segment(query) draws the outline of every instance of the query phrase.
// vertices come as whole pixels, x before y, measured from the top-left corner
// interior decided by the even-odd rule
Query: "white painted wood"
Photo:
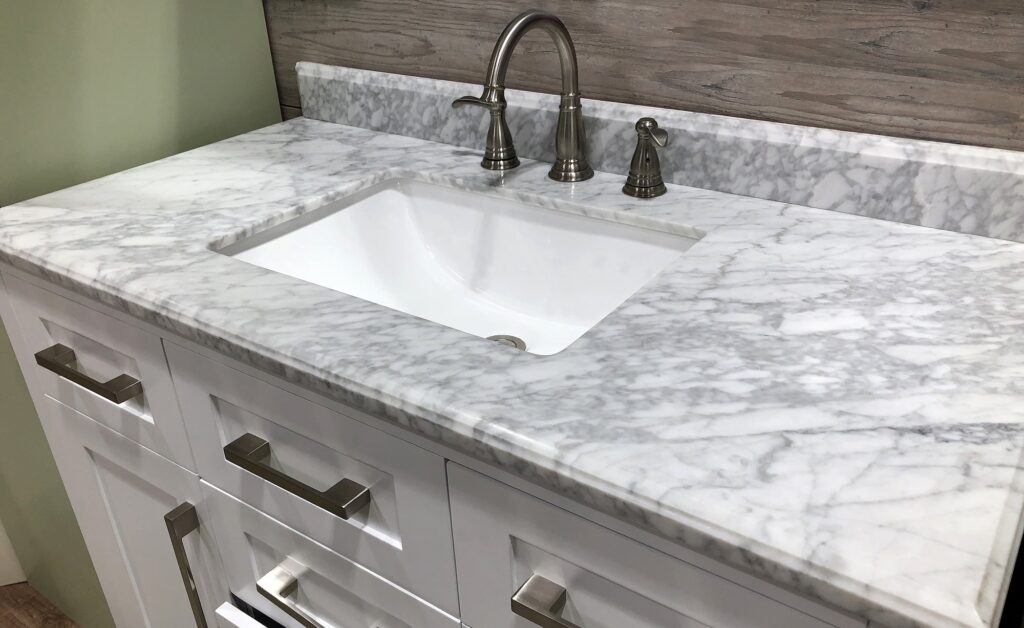
[[[5,281],[22,337],[23,350],[18,356],[28,385],[78,410],[125,436],[189,469],[194,469],[194,463],[159,337],[14,277],[7,277]],[[137,377],[143,384],[143,396],[119,404],[113,403],[37,365],[32,354],[59,342],[75,350],[78,368],[96,379],[106,380],[123,373]]]
[[[115,622],[119,628],[185,628],[196,625],[184,588],[163,517],[182,502],[192,502],[200,511],[201,528],[184,538],[189,562],[201,593],[207,621],[215,626],[214,610],[227,596],[220,574],[218,555],[206,525],[198,476],[128,439],[56,400],[48,397],[39,414]]]
[[[199,355],[220,366],[239,371],[252,378],[280,388],[290,393],[349,416],[399,439],[404,440],[540,498],[561,508],[647,545],[652,548],[727,579],[775,600],[818,618],[825,623],[845,628],[863,628],[866,624],[863,620],[835,610],[732,567],[659,536],[587,507],[564,496],[538,486],[481,461],[408,431],[390,422],[365,413],[271,375],[194,343],[180,338],[164,343],[168,348],[177,347]]]
[[[188,425],[198,467],[203,479],[235,496],[450,613],[459,611],[444,462],[442,457],[392,437],[355,420],[167,342],[166,350],[183,412],[189,418]],[[369,487],[372,499],[369,509],[346,521],[226,461],[222,447],[248,431],[270,442],[275,467],[323,491],[345,476]]]
[[[216,609],[216,614],[219,628],[265,628],[261,623],[243,612],[228,602],[226,602]]]
[[[6,275],[46,289],[130,325],[164,337],[164,344],[169,347],[178,347],[199,355],[223,367],[238,371],[252,378],[361,422],[396,438],[413,444],[557,506],[663,553],[712,573],[818,618],[827,624],[847,628],[864,628],[865,621],[829,607],[697,552],[680,544],[601,512],[432,440],[413,433],[389,421],[376,417],[284,380],[186,339],[171,334],[162,329],[133,317],[121,311],[96,302],[0,263],[0,280]],[[12,314],[0,297],[0,312],[9,331],[17,328]],[[12,341],[18,351],[22,334],[11,331]],[[38,407],[39,401],[34,387],[29,387]],[[27,351],[21,350],[19,357]]]
[[[286,626],[297,624],[256,590],[256,582],[284,563],[298,579],[298,590],[286,600],[303,613],[316,619],[326,628],[349,628],[360,626],[387,628],[454,628],[459,626],[458,619],[427,603],[349,559],[342,556],[211,485],[203,480],[202,485],[211,521],[221,549],[231,590],[247,602]]]
[[[590,508],[562,495],[532,483],[456,450],[413,433],[391,422],[366,413],[276,377],[187,340],[176,338],[164,343],[168,348],[176,346],[200,355],[221,366],[239,371],[255,379],[280,388],[294,395],[335,410],[397,438],[408,442],[520,490],[643,544],[658,551],[712,573],[821,620],[826,624],[844,628],[862,628],[867,625],[864,620],[826,606],[728,565],[667,539]]]
[[[534,625],[511,612],[510,596],[535,572],[565,587],[569,593],[565,618],[587,628],[692,628],[696,627],[821,628],[828,624],[699,568],[666,555],[464,467],[449,462],[449,473],[462,617],[466,624],[491,628],[530,628]]]
[[[0,586],[21,582],[25,580],[24,574],[16,556],[7,534],[3,527],[2,522],[0,522]]]
[[[711,558],[664,538],[582,505],[564,496],[543,488],[482,462],[459,453],[454,453],[449,457],[451,462],[491,478],[609,530],[642,544],[649,548],[712,574],[818,619],[825,625],[841,628],[864,628],[868,623],[864,620],[823,605]]]

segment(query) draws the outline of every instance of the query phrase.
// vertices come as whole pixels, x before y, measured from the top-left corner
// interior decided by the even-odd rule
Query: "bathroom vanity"
[[[621,194],[626,171],[607,172],[609,158],[628,162],[637,117],[654,114],[668,132],[711,117],[590,102],[592,144],[617,156],[592,155],[595,177],[575,184],[553,181],[524,138],[519,169],[496,173],[479,168],[485,122],[474,108],[448,115],[447,103],[469,86],[302,64],[300,78],[308,117],[300,118],[3,209],[0,213],[0,309],[116,622],[121,628],[260,627],[249,606],[286,626],[354,628],[713,627],[998,626],[1018,548],[1024,507],[1024,244],[792,204],[669,183],[666,195],[642,200]],[[873,165],[938,150],[920,168],[993,159],[1024,178],[1012,153],[822,132],[834,148],[836,136],[887,147]],[[378,128],[386,90],[400,90],[422,114],[417,128]],[[762,130],[777,141],[795,127],[731,121],[744,142]],[[855,205],[835,183],[807,198]],[[848,181],[869,170],[838,161],[831,167]],[[795,156],[817,150],[801,139],[790,143]],[[519,337],[526,350],[487,338]],[[519,103],[548,102],[540,95],[515,95]]]

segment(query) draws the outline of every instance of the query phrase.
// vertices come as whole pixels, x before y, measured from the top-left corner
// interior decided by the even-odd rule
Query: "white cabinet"
[[[237,608],[229,602],[226,602],[216,609],[216,614],[219,628],[265,628],[261,623]]]
[[[198,625],[179,568],[165,516],[185,502],[199,509],[199,522],[205,518],[198,476],[96,422],[48,396],[39,414],[110,608],[118,628],[187,628]],[[181,529],[182,547],[209,626],[217,625],[212,610],[227,598],[221,580],[218,558],[210,536],[201,524],[196,530]]]
[[[475,628],[534,628],[538,625],[571,628],[703,628],[816,628],[863,625],[858,622],[835,624],[813,617],[688,563],[676,559],[474,471],[449,462],[449,480],[461,606],[463,622]]]
[[[0,307],[111,610],[119,628],[259,628],[260,624],[229,602],[229,590],[287,627],[344,628],[532,628],[536,625],[595,628],[854,628],[864,623],[677,547],[621,525],[618,533],[591,521],[585,508],[564,504],[573,513],[536,497],[524,482],[518,490],[488,477],[488,467],[426,440],[406,441],[399,430],[388,434],[376,418],[258,372],[174,338],[112,310],[4,273],[0,285]],[[36,353],[58,344],[74,352],[63,370],[38,364]],[[119,375],[140,380],[143,392],[122,400],[110,396]],[[476,471],[447,461],[450,457],[475,465]],[[181,516],[169,524],[164,518],[171,512]]]
[[[167,341],[165,347],[201,478],[449,613],[459,612],[444,457],[379,431],[346,414],[340,413]],[[331,495],[347,483],[365,488],[365,503],[345,511],[339,507],[344,500]]]
[[[225,570],[231,590],[264,613],[283,624],[327,628],[459,628],[459,620],[370,571],[363,566],[336,553],[211,485],[202,482],[209,524],[222,552]]]
[[[7,320],[7,326],[27,381],[38,404],[40,394],[48,395],[186,468],[194,469],[191,450],[180,413],[160,337],[13,276],[5,275],[4,281],[18,326]],[[128,383],[138,382],[134,389],[117,382]],[[20,329],[19,337],[15,338],[15,329]]]

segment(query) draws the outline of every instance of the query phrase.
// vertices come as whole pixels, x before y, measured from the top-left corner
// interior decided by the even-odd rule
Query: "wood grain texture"
[[[0,626],[7,628],[77,628],[77,625],[27,583],[21,583],[7,586],[0,587]]]
[[[450,80],[480,82],[494,41],[506,23],[521,10],[534,5],[559,14],[574,35],[581,67],[581,91],[586,97],[833,128],[1024,150],[1024,1],[1015,0],[537,0],[520,5],[469,0],[264,0],[282,106],[299,107],[294,64],[301,60]],[[557,58],[545,34],[528,33],[514,57],[507,81],[510,87],[551,92],[558,91]]]

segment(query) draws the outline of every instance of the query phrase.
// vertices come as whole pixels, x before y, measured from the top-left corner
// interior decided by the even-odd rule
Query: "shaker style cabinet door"
[[[203,514],[199,478],[194,474],[48,396],[39,413],[61,475],[116,624],[121,628],[205,628],[220,625],[215,611],[228,597],[219,579],[219,559]],[[194,581],[196,589],[186,590],[186,580]]]
[[[860,621],[825,622],[688,563],[665,554],[460,465],[448,463],[462,621],[473,628],[693,628],[812,628],[864,626]]]

